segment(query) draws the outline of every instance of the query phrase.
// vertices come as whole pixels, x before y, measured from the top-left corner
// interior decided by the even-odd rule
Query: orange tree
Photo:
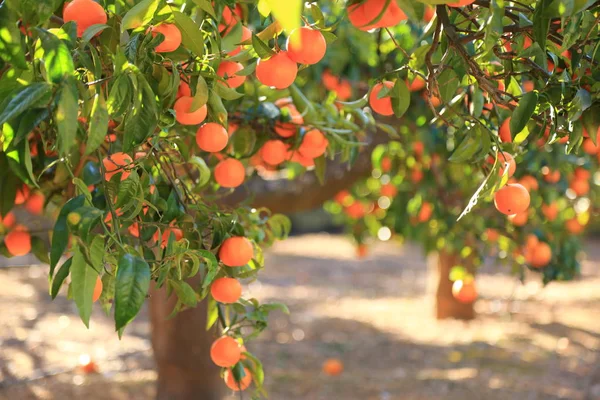
[[[343,2],[163,0],[48,1],[4,0],[0,6],[0,120],[2,135],[0,208],[4,253],[13,257],[31,252],[50,264],[50,296],[55,297],[64,286],[87,325],[95,300],[113,317],[120,336],[151,293],[153,341],[159,372],[158,398],[218,398],[219,389],[212,380],[216,369],[204,368],[209,357],[220,369],[226,385],[236,391],[255,383],[255,397],[264,393],[262,364],[244,345],[267,327],[269,311],[287,308],[242,297],[242,283],[255,279],[263,264],[262,249],[289,234],[289,219],[273,212],[309,208],[339,194],[328,209],[344,215],[360,245],[370,233],[387,240],[394,234],[419,241],[445,255],[441,276],[461,282],[454,289],[458,301],[471,302],[475,296],[472,273],[486,246],[497,242],[499,258],[511,262],[517,272],[526,264],[541,271],[545,280],[566,279],[576,274],[578,242],[569,233],[580,233],[589,215],[591,172],[597,151],[598,14],[594,2],[545,0],[513,2],[479,0],[448,4],[443,1],[372,0]],[[31,230],[19,222],[17,207],[55,219],[52,231]],[[219,331],[206,346],[204,328]],[[192,310],[200,303],[207,318]],[[469,317],[451,309],[446,316]],[[497,210],[478,204],[494,201]]]

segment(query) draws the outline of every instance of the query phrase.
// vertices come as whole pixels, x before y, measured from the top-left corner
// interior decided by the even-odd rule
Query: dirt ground
[[[366,260],[355,260],[353,246],[343,237],[320,234],[292,238],[277,245],[268,255],[266,268],[259,281],[246,287],[246,294],[265,300],[284,302],[289,305],[292,315],[275,314],[270,329],[248,347],[263,360],[267,373],[266,386],[272,400],[380,400],[499,399],[535,400],[557,399],[600,400],[600,248],[598,241],[587,244],[589,252],[580,280],[543,287],[533,276],[523,285],[494,266],[486,266],[477,277],[481,298],[476,305],[480,316],[475,322],[437,321],[433,318],[433,283],[427,269],[427,262],[418,248],[387,243],[376,246]],[[89,331],[79,321],[75,307],[62,296],[52,303],[47,293],[47,265],[0,269],[0,400],[59,399],[128,399],[141,400],[152,399],[155,376],[149,338],[149,327],[145,311],[130,328],[121,342],[114,333],[112,321],[97,308]],[[321,363],[330,356],[344,360],[345,370],[340,377],[327,377],[321,371]],[[98,366],[99,374],[83,374],[77,367],[81,358],[90,357]]]

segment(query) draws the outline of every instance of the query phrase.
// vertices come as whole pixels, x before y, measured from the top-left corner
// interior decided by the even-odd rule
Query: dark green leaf
[[[438,80],[438,86],[441,98],[444,103],[448,103],[455,95],[460,83],[459,79],[453,69],[447,68],[439,75]]]
[[[59,269],[56,274],[53,278],[51,282],[51,288],[50,292],[52,299],[55,299],[58,294],[63,283],[69,274],[73,258],[71,257],[64,262]]]
[[[263,41],[257,36],[253,32],[252,37],[252,45],[257,54],[261,59],[265,59],[269,58],[275,54],[275,52]]]
[[[83,206],[85,202],[85,197],[81,195],[68,200],[59,213],[53,230],[51,251],[50,252],[50,278],[53,275],[54,269],[64,252],[68,244],[69,234],[67,223],[67,215],[76,209]]]
[[[197,296],[193,288],[188,284],[184,281],[169,280],[169,283],[173,288],[180,302],[189,307],[195,307],[198,301]]]
[[[151,275],[149,266],[143,258],[130,254],[125,254],[119,261],[118,265],[116,286],[115,287],[115,318],[116,330],[119,330],[131,322],[138,313],[144,302],[149,289]]]
[[[109,116],[106,105],[103,92],[100,90],[95,95],[91,113],[87,140],[86,145],[85,154],[88,155],[95,151],[103,143],[108,131]]]
[[[391,92],[391,98],[392,106],[395,116],[399,118],[403,116],[408,109],[410,105],[411,95],[410,97],[410,92],[404,80],[398,79],[395,84]]]
[[[69,76],[61,85],[58,103],[54,116],[58,131],[59,154],[63,155],[67,155],[69,151],[76,143],[76,138],[78,123],[78,92],[75,79]]]
[[[73,299],[78,309],[81,318],[85,325],[89,328],[89,320],[92,310],[92,301],[95,284],[99,274],[86,262],[81,249],[77,246],[74,250],[70,270],[71,280],[71,284]]]
[[[188,16],[178,11],[173,11],[173,15],[175,19],[175,23],[180,30],[182,35],[182,44],[195,55],[201,57],[204,53],[204,44],[203,35],[198,25]]]
[[[12,98],[0,114],[0,125],[30,109],[40,105],[44,105],[49,101],[52,89],[52,85],[44,82],[37,82],[29,85],[21,87],[15,97]]]
[[[74,64],[69,49],[65,43],[56,36],[48,31],[39,28],[35,28],[40,38],[44,52],[42,58],[45,68],[48,82],[55,83],[60,83],[66,78],[74,75]]]
[[[522,131],[530,120],[536,108],[538,100],[538,93],[534,90],[523,95],[518,104],[511,117],[510,124],[510,132],[513,137]]]
[[[6,63],[11,64],[20,69],[27,69],[28,67],[25,58],[25,52],[21,45],[21,34],[17,26],[17,17],[8,9],[8,4],[4,3],[0,5],[0,59]]]
[[[121,24],[121,30],[135,29],[149,23],[152,19],[160,4],[160,0],[142,0],[128,11],[123,17]]]

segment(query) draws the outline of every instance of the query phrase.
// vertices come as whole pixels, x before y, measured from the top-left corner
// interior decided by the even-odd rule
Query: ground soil
[[[589,243],[582,277],[574,282],[552,284],[543,289],[537,275],[529,274],[523,285],[494,265],[484,267],[477,280],[481,298],[476,305],[479,316],[474,322],[436,321],[433,317],[433,284],[427,262],[418,247],[387,243],[375,246],[368,258],[357,260],[352,246],[344,237],[319,234],[292,238],[277,245],[267,256],[267,266],[260,280],[246,286],[246,295],[287,304],[292,312],[289,316],[279,313],[273,315],[269,330],[247,347],[263,360],[267,372],[266,386],[272,400],[347,400],[532,399],[600,400],[600,247],[597,242]],[[28,399],[145,400],[153,397],[155,375],[149,339],[149,326],[146,312],[129,328],[123,340],[118,340],[111,321],[99,308],[94,311],[89,331],[79,320],[74,305],[63,296],[52,302],[47,293],[47,265],[0,269],[0,399]],[[340,377],[329,377],[321,372],[321,365],[326,358],[340,358],[346,367]],[[99,373],[85,374],[79,366],[80,360],[90,357]]]

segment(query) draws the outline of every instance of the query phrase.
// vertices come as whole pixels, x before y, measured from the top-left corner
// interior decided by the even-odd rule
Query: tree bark
[[[439,279],[436,294],[436,315],[437,319],[448,319],[471,320],[475,318],[474,303],[465,304],[460,302],[455,299],[452,293],[452,287],[453,283],[449,278],[449,274],[452,267],[459,264],[465,266],[468,270],[472,272],[472,268],[467,259],[460,259],[456,254],[441,250],[438,255],[438,275]]]
[[[152,343],[158,374],[156,400],[222,400],[225,386],[219,375],[220,371],[218,367],[213,364],[209,356],[210,347],[215,337],[215,330],[205,331],[207,310],[205,300],[195,308],[183,311],[171,319],[167,319],[174,307],[176,302],[175,296],[167,297],[165,288],[159,289],[152,287],[150,301],[150,312],[152,328]]]

